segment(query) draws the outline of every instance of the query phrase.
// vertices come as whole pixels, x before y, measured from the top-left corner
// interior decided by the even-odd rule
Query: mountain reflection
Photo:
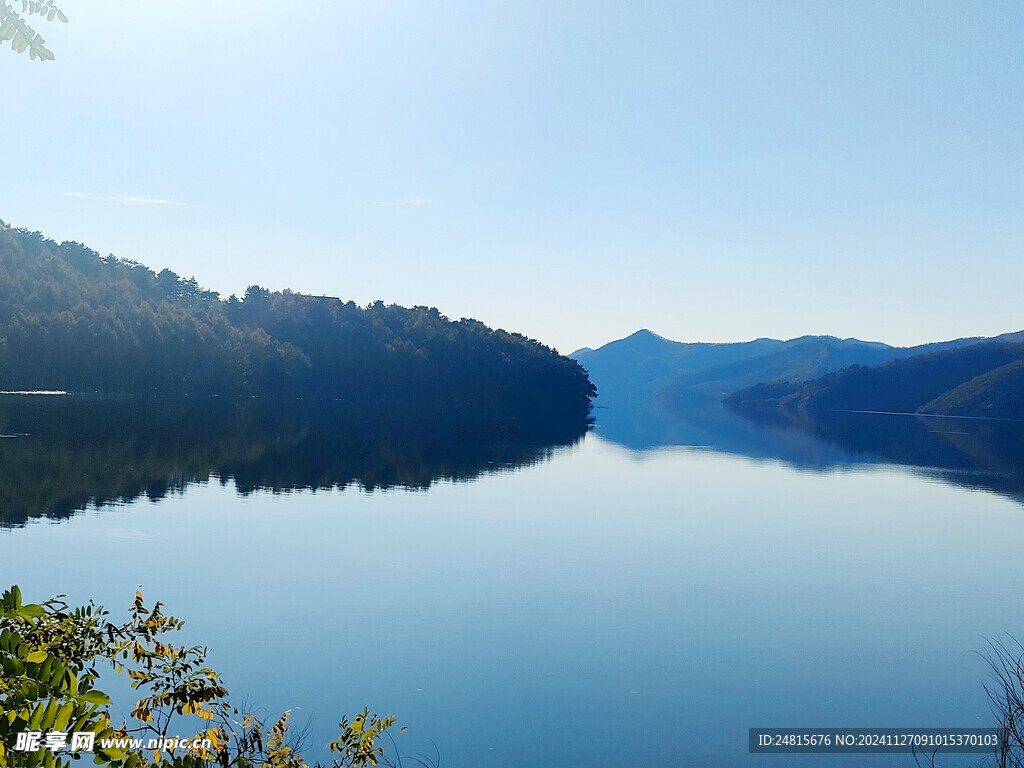
[[[741,409],[736,412],[750,422],[767,429],[797,431],[843,451],[848,457],[847,463],[866,462],[885,463],[909,466],[926,475],[958,485],[997,492],[1024,503],[1024,423],[1018,421],[855,411],[833,411],[813,418],[804,413],[794,414],[776,410]]]
[[[1001,493],[1024,504],[1024,422],[898,414],[835,412],[812,419],[805,415],[772,410],[745,409],[729,410],[714,398],[693,396],[671,400],[652,398],[597,403],[595,430],[602,437],[639,452],[664,446],[689,446],[761,460],[781,461],[803,471],[819,472],[865,464],[891,464],[911,467],[917,473],[952,484]]]
[[[160,399],[0,395],[0,527],[14,527],[39,516],[59,520],[91,506],[146,497],[156,500],[213,477],[234,483],[239,492],[331,489],[357,485],[365,489],[427,488],[437,480],[468,481],[484,474],[530,465],[548,459],[555,448],[576,443],[589,428],[586,419],[546,416],[542,418],[435,408],[423,403],[359,405],[336,402],[209,398]]]

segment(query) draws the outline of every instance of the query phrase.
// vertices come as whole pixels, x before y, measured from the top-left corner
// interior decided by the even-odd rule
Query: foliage
[[[1005,639],[990,640],[986,649],[977,653],[989,667],[990,679],[985,686],[1000,737],[999,746],[992,756],[976,764],[1001,768],[1024,768],[1024,644],[1008,635]],[[931,752],[915,753],[914,757],[917,768],[939,768],[942,764],[940,749]]]
[[[974,378],[944,393],[921,408],[923,413],[962,416],[974,415],[1000,419],[1020,419],[1024,413],[1024,359],[1019,359]]]
[[[29,52],[31,59],[46,61],[55,59],[54,54],[44,46],[45,40],[21,17],[36,15],[48,21],[52,21],[56,18],[65,23],[69,20],[52,0],[21,0],[21,10],[20,14],[10,6],[6,0],[0,0],[0,46],[5,41],[10,41],[10,48],[17,53]]]
[[[56,244],[41,235],[0,226],[0,389],[54,389],[126,393],[272,395],[388,401],[417,398],[425,402],[457,402],[468,409],[501,407],[587,414],[595,389],[580,365],[534,340],[468,319],[453,322],[433,308],[388,306],[379,301],[365,308],[337,299],[250,287],[242,300],[232,297],[227,301],[166,269],[157,274],[139,263],[100,255],[75,242]]]
[[[109,622],[107,611],[92,604],[72,609],[60,596],[40,604],[25,604],[16,585],[0,596],[0,738],[0,766],[60,768],[82,754],[59,749],[17,750],[17,735],[26,732],[94,733],[95,763],[123,768],[204,768],[215,765],[225,768],[308,768],[288,740],[289,716],[287,712],[268,729],[258,719],[233,707],[217,673],[205,666],[206,648],[185,648],[164,641],[164,634],[181,628],[184,622],[164,613],[160,602],[149,609],[137,592],[127,621],[120,625]],[[379,718],[365,710],[350,721],[343,717],[339,739],[329,747],[338,754],[332,768],[364,768],[377,765],[384,757],[379,738],[394,725],[394,718]],[[132,722],[113,726],[109,712],[110,697],[95,687],[103,665],[109,665],[118,673],[126,673],[141,696],[131,714]],[[153,738],[166,745],[168,737],[182,733],[190,722],[204,724],[186,749],[177,746],[172,753],[143,748]],[[104,739],[143,739],[136,744],[103,744]]]
[[[341,733],[340,737],[329,745],[330,750],[339,754],[342,765],[376,765],[383,752],[377,744],[378,737],[395,724],[395,717],[379,718],[376,714],[371,714],[367,708],[361,713],[356,715],[350,724],[344,715],[340,723]]]
[[[1019,381],[1019,364],[1024,358],[1024,345],[1012,338],[1007,341],[997,339],[895,360],[880,365],[864,366],[855,365],[808,382],[773,382],[743,389],[724,398],[726,405],[737,408],[781,409],[785,411],[817,414],[846,410],[884,411],[905,413],[930,412],[938,404],[945,403],[942,412],[976,416],[1008,414],[1019,417],[1019,394],[1015,388]]]
[[[94,667],[89,666],[104,648],[99,632],[99,618],[92,606],[69,611],[67,605],[56,599],[42,604],[23,604],[20,591],[15,585],[0,597],[0,664],[4,672],[0,680],[0,710],[5,716],[0,718],[0,765],[21,766],[54,766],[62,763],[49,751],[14,753],[15,735],[25,731],[50,730],[92,732],[99,738],[113,735],[108,716],[100,708],[111,700],[92,686],[98,675]]]
[[[1022,768],[1024,764],[1024,645],[1011,638],[1005,641],[999,640],[990,641],[988,650],[980,654],[990,668],[991,680],[986,689],[993,711],[1004,734],[996,757],[996,764],[1001,768]]]

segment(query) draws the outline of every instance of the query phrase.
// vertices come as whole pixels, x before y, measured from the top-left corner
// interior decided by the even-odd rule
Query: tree
[[[1012,638],[990,641],[988,650],[981,654],[991,670],[991,682],[985,686],[992,708],[1003,734],[999,751],[996,756],[996,765],[1000,768],[1021,768],[1024,764],[1024,645]]]
[[[998,747],[992,757],[979,765],[992,765],[996,768],[1024,768],[1024,644],[1010,636],[1005,639],[990,640],[987,649],[978,653],[990,669],[990,680],[984,686],[990,702],[992,714],[998,723],[996,727],[1000,735]],[[913,754],[918,768],[938,768],[941,764],[939,748],[933,751]]]
[[[20,14],[9,5],[7,0],[0,0],[0,46],[5,41],[10,41],[12,50],[18,53],[29,52],[31,59],[46,61],[55,59],[54,54],[44,46],[45,40],[21,17],[35,15],[52,22],[55,18],[67,24],[68,19],[62,11],[56,7],[53,0],[21,0],[22,9]]]
[[[141,593],[136,593],[129,619],[122,624],[110,623],[106,610],[93,604],[72,608],[60,596],[39,604],[25,604],[16,585],[0,595],[0,668],[0,765],[21,768],[63,768],[88,751],[98,764],[129,768],[308,768],[288,740],[289,713],[284,713],[268,730],[258,719],[231,706],[218,674],[205,666],[206,648],[176,646],[163,640],[164,634],[181,628],[184,622],[164,613],[160,603],[147,609]],[[341,735],[328,746],[336,756],[332,768],[367,768],[384,758],[379,739],[394,723],[393,717],[380,718],[366,711],[340,721]],[[131,686],[142,694],[131,714],[132,724],[113,725],[109,712],[110,697],[96,687],[100,667],[107,665],[131,678]],[[190,722],[204,724],[194,738],[176,740]]]

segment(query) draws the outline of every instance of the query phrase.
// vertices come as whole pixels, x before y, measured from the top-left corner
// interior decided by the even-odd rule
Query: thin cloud
[[[59,196],[82,198],[131,205],[165,205],[180,206],[185,204],[177,201],[139,196],[122,195],[112,196],[106,196],[85,192],[57,192]]]
[[[375,201],[371,202],[371,205],[380,206],[415,206],[422,205],[424,201],[420,198],[409,198],[411,199],[400,201]]]

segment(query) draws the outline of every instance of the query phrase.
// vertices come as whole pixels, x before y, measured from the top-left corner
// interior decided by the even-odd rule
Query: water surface
[[[910,756],[749,756],[746,729],[757,726],[992,726],[984,691],[985,663],[973,652],[1004,632],[1024,635],[1024,608],[1019,599],[1024,509],[1012,495],[986,482],[960,482],[992,471],[905,464],[810,435],[765,432],[757,450],[742,451],[739,435],[770,428],[736,421],[718,446],[705,419],[700,444],[629,448],[601,429],[585,435],[567,427],[541,434],[521,426],[435,425],[420,441],[391,420],[363,415],[380,426],[373,435],[348,416],[243,414],[195,425],[179,402],[165,418],[142,417],[141,427],[93,429],[93,416],[46,416],[16,407],[4,431],[29,434],[0,442],[4,498],[23,505],[0,536],[2,573],[33,599],[60,592],[122,610],[138,586],[188,622],[182,641],[206,643],[231,692],[270,715],[290,708],[298,724],[308,723],[309,757],[334,735],[337,718],[367,705],[409,727],[398,739],[406,755],[440,751],[443,766],[647,766],[912,765]],[[37,467],[35,497],[25,499],[9,468]],[[771,444],[797,445],[822,460],[798,461]],[[950,757],[942,765],[967,765],[977,758]],[[55,498],[62,511],[49,515],[42,507]],[[43,425],[34,435],[24,413]]]

